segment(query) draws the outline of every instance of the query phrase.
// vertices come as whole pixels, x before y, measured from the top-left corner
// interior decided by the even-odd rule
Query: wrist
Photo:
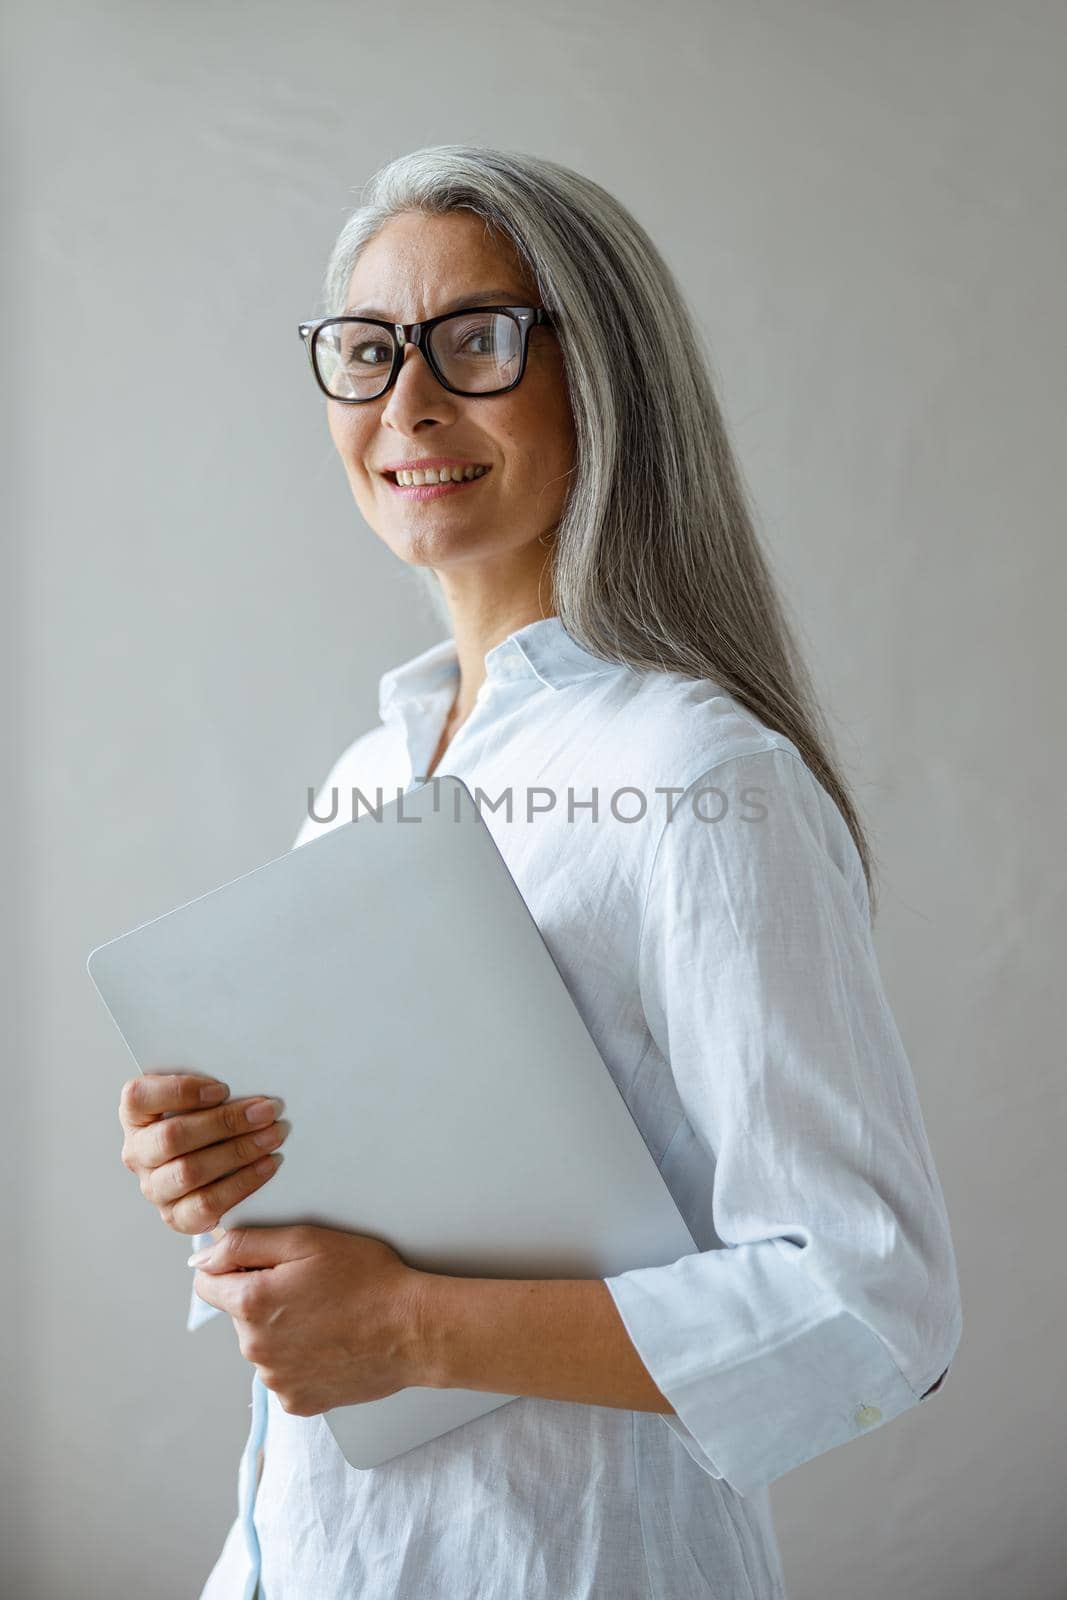
[[[410,1386],[440,1388],[448,1387],[444,1370],[442,1341],[440,1337],[439,1293],[443,1280],[440,1275],[411,1268],[406,1297],[406,1340],[409,1353],[409,1364],[413,1375]]]

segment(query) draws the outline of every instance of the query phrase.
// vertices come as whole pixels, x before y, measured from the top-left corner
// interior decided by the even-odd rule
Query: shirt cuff
[[[829,1294],[781,1322],[781,1333],[761,1343],[755,1328],[750,1341],[720,1341],[723,1353],[716,1359],[714,1311],[706,1311],[702,1328],[685,1325],[687,1318],[670,1318],[664,1276],[687,1272],[680,1261],[671,1267],[637,1269],[605,1280],[626,1330],[657,1387],[674,1408],[675,1417],[663,1416],[696,1463],[710,1476],[724,1479],[742,1496],[757,1492],[796,1466],[890,1420],[919,1403],[919,1395],[906,1380],[882,1339],[864,1322]],[[706,1281],[693,1291],[708,1306],[711,1284]],[[933,1370],[933,1376],[947,1365],[951,1350]],[[702,1257],[682,1258],[697,1269]]]
[[[191,1293],[186,1325],[187,1331],[193,1331],[216,1316],[222,1314],[218,1307],[211,1306],[200,1297],[193,1288]],[[191,1242],[190,1254],[215,1242],[211,1232],[194,1235]]]

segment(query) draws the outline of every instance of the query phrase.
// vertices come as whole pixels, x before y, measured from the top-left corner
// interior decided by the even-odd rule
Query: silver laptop
[[[196,1069],[225,1079],[234,1095],[281,1094],[291,1126],[280,1169],[268,1184],[225,1214],[224,1226],[312,1223],[385,1239],[413,1267],[460,1277],[598,1277],[671,1262],[698,1249],[594,1043],[469,791],[459,778],[443,775],[91,951],[88,972],[141,1070]],[[418,1387],[325,1414],[342,1451],[353,1468],[372,1468],[515,1399],[514,1395]]]

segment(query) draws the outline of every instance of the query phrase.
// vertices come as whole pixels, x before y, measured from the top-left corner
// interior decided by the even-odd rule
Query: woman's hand
[[[123,1085],[118,1114],[125,1135],[121,1155],[124,1165],[138,1177],[142,1193],[158,1210],[166,1225],[181,1234],[212,1233],[225,1211],[268,1182],[280,1163],[269,1152],[285,1141],[290,1125],[276,1120],[283,1102],[262,1095],[228,1102],[228,1086],[202,1074],[149,1072],[130,1079]]]
[[[427,1275],[407,1265],[392,1247],[374,1237],[310,1225],[238,1228],[228,1229],[219,1243],[189,1259],[199,1266],[193,1284],[198,1297],[232,1317],[242,1355],[255,1366],[263,1384],[276,1393],[285,1412],[310,1417],[334,1407],[380,1399],[406,1387],[427,1385],[420,1334],[420,1286]]]

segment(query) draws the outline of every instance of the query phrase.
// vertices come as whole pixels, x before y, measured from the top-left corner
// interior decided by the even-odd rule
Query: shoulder
[[[361,789],[370,803],[374,803],[376,791],[380,788],[386,801],[394,797],[392,790],[398,784],[403,785],[403,748],[395,725],[387,722],[378,725],[355,738],[344,748],[312,795],[312,785],[306,788],[307,809],[291,849],[295,848],[352,819],[352,789]]]
[[[859,909],[867,914],[868,900],[865,876],[855,840],[835,800],[816,777],[793,741],[773,728],[710,680],[687,680],[674,673],[645,675],[633,692],[633,713],[642,730],[646,766],[653,781],[674,791],[654,841],[649,876],[670,862],[698,878],[712,868],[724,888],[765,893],[807,882],[807,893],[817,886],[847,888]]]
[[[678,673],[650,672],[634,676],[621,689],[620,728],[626,732],[628,750],[639,749],[641,765],[662,784],[686,790],[703,776],[736,759],[777,750],[799,755],[790,739],[764,724],[759,718],[710,679],[686,679]]]

